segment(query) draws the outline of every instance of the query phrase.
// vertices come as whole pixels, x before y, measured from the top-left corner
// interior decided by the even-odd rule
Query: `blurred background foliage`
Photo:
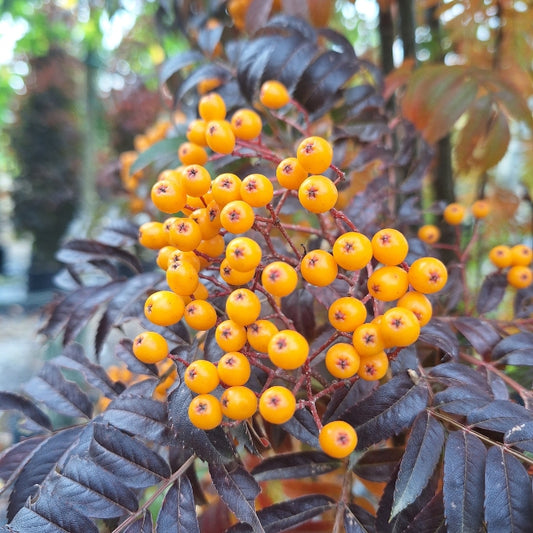
[[[345,36],[358,56],[378,65],[383,72],[382,89],[388,106],[412,121],[432,150],[434,157],[429,186],[424,194],[426,206],[437,200],[444,203],[459,199],[467,203],[482,195],[491,199],[494,211],[492,231],[496,241],[508,238],[498,218],[514,219],[517,233],[530,231],[533,154],[531,140],[533,89],[533,5],[522,0],[427,0],[421,1],[359,0],[0,0],[0,174],[4,188],[14,190],[16,228],[35,234],[36,226],[20,215],[29,207],[17,199],[35,193],[33,220],[47,216],[34,173],[25,170],[29,153],[22,147],[42,143],[44,153],[53,149],[44,145],[53,138],[22,122],[31,119],[31,94],[44,89],[35,69],[36,61],[60,52],[70,58],[68,87],[63,87],[71,100],[72,122],[63,126],[79,137],[79,152],[71,150],[69,156],[78,157],[71,184],[59,177],[71,207],[60,210],[65,222],[52,231],[68,226],[74,212],[78,214],[74,232],[85,231],[111,208],[141,210],[120,177],[119,154],[134,150],[137,154],[169,133],[163,122],[174,119],[172,84],[160,86],[158,76],[165,78],[177,55],[187,50],[197,50],[213,65],[231,64],[225,44],[253,36],[275,12],[300,16],[316,27],[333,27]],[[24,131],[28,138],[23,142],[19,139]],[[50,243],[50,255],[56,244]]]

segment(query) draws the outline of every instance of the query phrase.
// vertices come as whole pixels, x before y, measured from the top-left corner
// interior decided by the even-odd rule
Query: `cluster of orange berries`
[[[508,284],[513,287],[519,289],[524,289],[530,286],[533,280],[533,274],[530,267],[533,257],[533,253],[532,248],[524,244],[518,244],[511,247],[510,246],[501,244],[492,248],[489,253],[489,260],[499,269],[507,269],[506,275]]]
[[[248,420],[258,410],[264,420],[277,425],[289,421],[298,407],[313,404],[311,397],[298,402],[298,393],[312,377],[311,362],[322,353],[331,376],[339,380],[380,380],[387,372],[391,352],[416,342],[421,329],[432,317],[432,305],[427,296],[442,289],[448,279],[445,265],[434,257],[422,257],[407,265],[408,241],[398,229],[384,228],[370,238],[359,232],[335,206],[338,196],[336,182],[322,174],[332,165],[333,148],[323,137],[309,136],[299,143],[294,156],[275,160],[275,175],[251,174],[242,179],[229,172],[212,177],[204,165],[208,158],[207,147],[217,154],[235,154],[239,145],[256,148],[259,157],[264,155],[262,143],[251,143],[262,131],[261,117],[251,109],[238,109],[227,122],[225,104],[219,94],[211,93],[199,99],[199,118],[188,124],[187,141],[178,149],[182,167],[163,171],[152,189],[152,199],[158,210],[173,215],[162,222],[151,221],[140,226],[139,243],[158,251],[157,263],[166,273],[167,289],[150,294],[144,305],[146,318],[158,326],[170,326],[183,319],[192,330],[202,332],[214,329],[215,340],[224,354],[217,364],[201,359],[187,364],[184,381],[195,395],[189,407],[190,422],[202,429],[211,429],[221,424],[224,417],[232,421]],[[294,328],[290,320],[283,315],[279,303],[302,283],[324,288],[340,278],[351,284],[346,296],[335,299],[326,311],[333,332],[329,341],[318,350],[311,350],[308,340]],[[284,197],[295,196],[306,211],[323,216],[329,212],[336,232],[331,239],[331,252],[319,248],[300,254],[288,235],[295,228],[279,219]],[[319,440],[325,452],[337,457],[347,456],[358,441],[354,429],[343,421],[333,421],[320,429]],[[133,353],[142,361],[153,364],[167,357],[169,350],[164,336],[147,330],[134,338]],[[277,108],[287,97],[277,81],[262,87],[260,98],[265,107]],[[263,391],[257,393],[246,386],[253,366],[271,373]],[[282,255],[269,241],[270,233],[279,231],[292,255]],[[369,273],[363,298],[353,296],[361,269]],[[209,298],[225,296],[225,315],[221,317]],[[256,239],[243,234],[253,229],[264,236],[263,249]],[[373,305],[373,320],[367,318],[367,301]],[[270,382],[275,379],[296,385],[291,388]],[[203,280],[209,281],[215,288],[213,294]],[[351,231],[341,231],[343,221]]]

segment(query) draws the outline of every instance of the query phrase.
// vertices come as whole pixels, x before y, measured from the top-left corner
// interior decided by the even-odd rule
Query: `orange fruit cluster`
[[[262,131],[262,119],[253,109],[239,109],[227,120],[225,102],[217,93],[210,93],[199,99],[198,117],[189,124],[186,143],[179,148],[180,167],[163,171],[152,189],[153,204],[169,217],[161,222],[151,220],[140,227],[139,240],[142,245],[158,252],[156,263],[165,271],[168,288],[151,294],[145,302],[145,317],[158,326],[169,326],[183,320],[193,331],[202,332],[214,329],[215,340],[225,355],[216,363],[201,359],[189,363],[185,371],[185,383],[195,395],[189,407],[190,422],[202,429],[211,429],[224,422],[246,420],[259,412],[268,423],[281,424],[290,420],[296,409],[314,401],[309,397],[300,402],[307,381],[312,379],[311,361],[322,353],[332,380],[379,380],[387,374],[390,353],[415,342],[432,315],[432,304],[426,295],[442,290],[448,278],[444,263],[433,257],[421,257],[407,265],[408,243],[403,233],[393,228],[384,228],[367,238],[335,206],[338,198],[337,183],[326,174],[333,168],[333,148],[325,138],[311,135],[299,141],[293,154],[268,154],[273,166],[270,176],[256,173],[241,177],[227,172],[212,177],[205,165],[211,154],[237,154],[240,145],[256,146],[259,159],[265,155],[264,147],[257,139]],[[351,285],[347,295],[338,298],[326,309],[333,333],[330,341],[320,352],[313,351],[305,337],[282,312],[279,303],[299,287],[326,287],[342,278]],[[330,220],[330,250],[318,248],[301,253],[290,239],[296,227],[283,219],[285,198],[293,197],[310,217]],[[337,458],[350,454],[358,441],[354,430],[344,422],[334,421],[320,429],[320,443],[325,452]],[[133,342],[133,352],[142,362],[153,363],[167,358],[169,348],[163,336],[154,332],[142,332]],[[262,391],[254,391],[247,386],[253,365],[272,374]],[[272,94],[272,83],[262,88],[261,101],[271,97],[269,105],[275,108],[279,103],[278,87]],[[360,298],[353,296],[361,269],[367,273],[366,293]],[[285,239],[286,253],[275,248],[269,238],[275,231]],[[215,307],[213,298],[225,297],[225,308]],[[367,305],[373,304],[373,317],[367,317]]]

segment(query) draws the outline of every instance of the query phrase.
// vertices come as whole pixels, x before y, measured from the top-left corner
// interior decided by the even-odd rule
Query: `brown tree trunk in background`
[[[379,14],[379,32],[381,44],[380,50],[381,60],[381,66],[384,73],[386,75],[392,71],[394,67],[393,54],[394,32],[394,26],[392,14],[389,6],[385,7],[381,4]]]
[[[399,29],[403,47],[404,59],[412,58],[416,60],[416,46],[415,29],[416,25],[415,21],[414,4],[413,0],[399,0],[398,4],[399,8],[399,16],[400,24]]]

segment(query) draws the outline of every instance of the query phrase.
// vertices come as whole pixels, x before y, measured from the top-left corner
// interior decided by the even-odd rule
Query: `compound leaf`
[[[499,342],[494,347],[491,355],[493,360],[501,359],[505,357],[507,362],[509,363],[509,358],[528,356],[531,358],[531,347],[533,344],[533,333],[529,332],[520,332],[506,337]]]
[[[487,455],[485,474],[485,517],[488,527],[488,531],[501,531],[526,532],[531,531],[531,518],[533,514],[533,498],[531,480],[527,472],[521,462],[502,448],[494,445],[488,450]]]
[[[495,400],[485,405],[480,406],[467,414],[467,421],[469,425],[475,426],[489,430],[505,433],[513,427],[524,423],[533,421],[533,414],[522,406],[506,400]]]
[[[137,488],[144,488],[158,483],[170,475],[170,468],[161,456],[138,440],[109,425],[94,423],[93,428],[93,439],[90,446],[90,454],[92,460],[121,479],[127,486]]]
[[[156,528],[156,533],[199,533],[200,530],[197,518],[193,491],[189,479],[185,476],[181,476],[170,488],[166,494],[164,499],[157,519]]]
[[[251,525],[254,531],[260,532],[264,531],[258,516],[255,510],[255,499],[261,490],[258,484],[249,472],[236,463],[224,464],[213,463],[209,465],[209,470],[213,484],[222,499],[240,521]]]
[[[320,475],[334,470],[338,468],[340,463],[336,460],[321,452],[313,451],[302,451],[304,452],[285,453],[266,458],[253,469],[251,473],[258,482],[276,479],[294,479]]]
[[[139,518],[124,530],[124,533],[153,533],[153,523],[151,514],[149,510],[146,510],[140,518]]]
[[[383,482],[387,482],[397,468],[405,450],[401,447],[388,447],[386,448],[378,448],[369,450],[358,460],[353,469],[358,476],[369,481]]]
[[[427,412],[423,412],[416,418],[406,446],[404,455],[401,461],[395,488],[391,517],[393,517],[403,510],[418,497],[427,484],[438,462],[444,441],[444,430],[441,424]]]
[[[37,436],[25,439],[4,450],[0,456],[0,478],[2,485],[2,492],[10,484],[11,480],[15,478],[27,462],[34,451],[47,437],[43,436]]]
[[[449,530],[466,533],[479,531],[482,523],[483,515],[483,498],[485,481],[484,476],[486,456],[486,450],[484,445],[478,437],[464,431],[452,431],[449,435],[445,445],[444,462],[444,480],[443,484],[444,504],[444,512]]]
[[[24,385],[24,390],[35,399],[42,402],[51,409],[59,413],[69,416],[91,418],[92,412],[92,403],[86,395],[75,382],[65,379],[58,368],[49,362],[47,362],[36,376]]]
[[[85,515],[96,518],[110,518],[124,515],[137,510],[138,504],[135,494],[115,476],[89,459],[81,456],[72,455],[59,474],[51,480],[56,495],[84,509]]]
[[[7,512],[7,517],[10,521],[24,505],[30,496],[34,496],[37,492],[39,486],[50,472],[55,468],[56,464],[64,454],[78,438],[83,428],[78,427],[74,427],[56,433],[47,439],[37,447],[18,475],[13,487],[10,497]]]
[[[16,393],[0,391],[0,410],[15,410],[20,412],[28,418],[40,426],[48,430],[52,429],[51,421],[46,414],[27,398]]]
[[[345,507],[344,518],[344,526],[347,533],[376,533],[375,521],[375,517],[368,512],[368,511],[356,504],[349,504]]]
[[[459,343],[454,332],[447,323],[438,319],[434,319],[421,329],[419,340],[441,350],[453,359],[457,359],[459,355]]]
[[[502,300],[508,285],[506,277],[503,273],[498,272],[494,272],[485,277],[479,290],[476,306],[477,311],[480,315],[495,310]]]
[[[504,441],[507,445],[511,445],[528,452],[533,453],[533,421],[523,421],[518,423],[507,431],[504,436]]]
[[[410,377],[406,374],[399,374],[381,386],[371,395],[344,412],[341,418],[355,427],[358,435],[358,447],[364,448],[381,441],[400,432],[410,425],[419,413],[426,407],[428,398],[427,386],[414,384]]]
[[[488,321],[472,317],[461,317],[454,320],[454,325],[465,337],[479,354],[484,355],[489,354],[495,345],[499,342],[501,338],[499,334],[495,329]]]

